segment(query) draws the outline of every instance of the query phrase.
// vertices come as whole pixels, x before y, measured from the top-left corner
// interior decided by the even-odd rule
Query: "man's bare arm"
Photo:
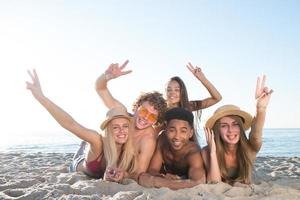
[[[124,106],[121,102],[114,98],[108,89],[107,84],[110,80],[129,73],[132,71],[130,70],[126,71],[122,71],[126,66],[129,61],[127,59],[120,67],[118,63],[112,64],[108,67],[104,74],[101,75],[97,78],[95,86],[97,92],[100,97],[104,103],[106,107],[107,107],[110,109],[114,107],[123,106]]]
[[[155,151],[156,145],[156,138],[151,136],[148,136],[143,138],[140,145],[141,149],[140,149],[138,157],[139,167],[139,172],[146,172],[150,164],[151,158],[155,155],[153,155]]]

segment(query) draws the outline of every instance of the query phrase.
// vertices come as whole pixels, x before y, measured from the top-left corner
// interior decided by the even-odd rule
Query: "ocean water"
[[[16,134],[10,137],[2,138],[0,145],[0,152],[18,152],[37,153],[35,152],[73,153],[77,150],[81,141],[77,137],[66,131],[62,131],[60,132],[52,132],[34,133],[30,133]],[[300,157],[300,129],[264,129],[263,138],[263,145],[258,155],[259,156],[291,157]],[[204,138],[204,134],[200,131],[200,143],[202,147],[206,145]]]
[[[263,144],[261,150],[259,151],[258,156],[264,156],[285,157],[300,157],[300,129],[296,128],[287,128],[289,129],[283,128],[278,128],[276,129],[264,129],[263,134]],[[204,133],[200,132],[200,144],[202,147],[206,145],[205,139],[204,137]]]

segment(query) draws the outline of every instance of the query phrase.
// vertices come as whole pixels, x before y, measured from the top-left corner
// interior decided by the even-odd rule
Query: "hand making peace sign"
[[[120,67],[118,63],[112,63],[105,72],[105,76],[107,81],[118,77],[124,75],[125,75],[132,72],[132,70],[122,71],[126,66],[128,64],[129,60],[126,60]]]
[[[258,107],[256,108],[266,108],[268,105],[270,99],[273,92],[273,90],[267,88],[269,87],[265,86],[266,77],[264,74],[262,78],[258,77],[257,80],[255,95],[255,99],[257,100],[256,106]]]

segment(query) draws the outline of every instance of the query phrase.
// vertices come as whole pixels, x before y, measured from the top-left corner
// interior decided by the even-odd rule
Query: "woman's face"
[[[232,145],[237,144],[240,138],[240,127],[238,122],[234,119],[230,117],[226,116],[220,119],[220,135],[223,141],[228,144]]]
[[[126,143],[128,139],[130,123],[128,119],[124,118],[115,118],[117,119],[113,119],[110,123],[111,128],[113,137],[116,143],[119,144],[124,144]]]
[[[180,102],[180,93],[181,89],[179,83],[176,81],[170,81],[167,86],[166,90],[166,94],[167,100],[168,105],[172,105],[177,104]]]

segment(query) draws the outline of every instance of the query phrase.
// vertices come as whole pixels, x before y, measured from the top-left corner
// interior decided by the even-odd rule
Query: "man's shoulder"
[[[191,155],[196,154],[194,153],[199,153],[201,152],[201,148],[200,147],[197,143],[190,141],[186,147],[187,148],[186,150],[186,154]]]
[[[156,138],[157,138],[154,132],[147,131],[149,132],[141,132],[137,133],[141,135],[139,137],[140,143],[149,142],[147,143],[156,142]]]
[[[140,134],[142,138],[145,138],[152,137],[156,138],[155,129],[153,127],[149,127],[142,130],[136,130],[136,133]]]

